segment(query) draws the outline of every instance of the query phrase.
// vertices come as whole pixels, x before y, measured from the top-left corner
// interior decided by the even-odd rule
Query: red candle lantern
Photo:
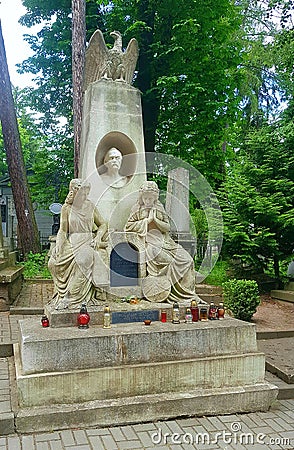
[[[193,301],[192,299],[190,308],[192,316],[192,322],[197,322],[199,319],[199,310],[197,304],[197,303],[194,299]]]
[[[49,320],[47,316],[45,315],[43,315],[41,321],[42,327],[45,327],[43,328],[49,327]]]
[[[84,303],[83,302],[77,319],[79,329],[87,329],[89,326],[90,316],[87,311],[86,304]]]
[[[167,321],[167,314],[166,310],[161,310],[161,322],[166,323]]]

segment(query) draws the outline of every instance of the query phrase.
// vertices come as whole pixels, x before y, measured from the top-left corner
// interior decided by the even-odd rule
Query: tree
[[[80,154],[80,148],[82,125],[83,86],[83,78],[85,58],[85,37],[86,33],[85,10],[85,0],[72,0],[72,73],[73,95],[73,112],[74,134],[74,168],[75,176],[77,177],[78,173]]]
[[[4,145],[6,151],[8,167],[19,228],[20,232],[19,235],[20,245],[23,253],[26,254],[31,251],[35,253],[40,251],[40,242],[29,192],[28,187],[25,168],[17,122],[8,69],[5,48],[2,33],[1,19],[0,21],[0,118],[1,120]]]
[[[255,269],[263,270],[272,262],[276,278],[280,278],[280,263],[294,254],[294,160],[293,147],[294,143],[293,122],[293,117],[291,121],[279,121],[270,125],[265,124],[257,130],[252,129],[243,145],[237,154],[235,163],[229,168],[227,180],[224,188],[222,200],[225,223],[225,252],[230,256],[238,258]]]

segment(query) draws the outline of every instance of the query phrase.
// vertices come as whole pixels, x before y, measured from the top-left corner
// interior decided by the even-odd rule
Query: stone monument
[[[56,292],[46,310],[51,327],[41,328],[40,319],[20,320],[19,342],[14,347],[19,409],[14,420],[17,432],[28,432],[86,426],[104,426],[158,420],[181,416],[219,414],[267,410],[277,395],[277,388],[264,381],[265,365],[264,355],[257,350],[255,325],[228,318],[223,320],[189,323],[183,321],[186,308],[195,297],[193,260],[189,253],[171,238],[169,221],[165,209],[159,200],[157,184],[146,179],[140,92],[130,85],[138,53],[137,43],[133,39],[123,53],[120,33],[114,32],[115,43],[113,49],[107,50],[101,32],[97,31],[91,39],[86,56],[81,165],[79,179],[72,180],[66,202],[62,209],[61,225],[50,261]],[[133,304],[112,303],[112,327],[103,328],[103,308],[114,295],[121,297],[128,293],[144,295],[149,301]],[[91,317],[89,329],[77,328],[77,304],[85,300]],[[180,323],[171,323],[171,305],[159,303],[166,300],[180,303]],[[167,323],[158,320],[163,307],[167,313]],[[142,321],[146,319],[153,322],[147,327]]]
[[[171,222],[171,228],[170,232],[173,238],[189,252],[194,257],[196,250],[196,237],[192,235],[190,230],[191,226],[191,220],[189,212],[189,173],[187,169],[179,167],[170,171],[168,175],[168,180],[166,200],[166,210]]]

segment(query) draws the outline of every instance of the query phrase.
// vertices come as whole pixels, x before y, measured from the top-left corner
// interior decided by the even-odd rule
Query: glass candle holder
[[[42,327],[45,327],[43,328],[49,327],[49,320],[47,316],[45,315],[43,315],[41,321]]]
[[[167,314],[166,310],[161,310],[161,316],[160,318],[161,322],[166,323],[167,321]]]
[[[80,311],[77,318],[78,326],[79,329],[85,329],[89,328],[90,315],[89,315],[87,311],[86,304],[82,304]]]
[[[192,321],[194,322],[198,322],[199,318],[199,310],[197,304],[195,300],[192,300],[190,308],[192,316]]]
[[[225,311],[224,306],[222,302],[221,301],[218,307],[218,319],[220,320],[224,319]]]
[[[208,321],[208,305],[200,305],[199,308],[199,317],[200,321]]]

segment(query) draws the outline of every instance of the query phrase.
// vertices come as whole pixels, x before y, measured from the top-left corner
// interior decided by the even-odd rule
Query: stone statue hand
[[[154,213],[155,213],[154,209],[152,207],[152,210],[151,208],[148,216],[147,223],[149,224],[153,221],[155,217]]]
[[[91,246],[95,248],[96,250],[99,249],[105,249],[107,247],[108,243],[107,241],[102,241],[100,236],[96,236],[93,240]]]

